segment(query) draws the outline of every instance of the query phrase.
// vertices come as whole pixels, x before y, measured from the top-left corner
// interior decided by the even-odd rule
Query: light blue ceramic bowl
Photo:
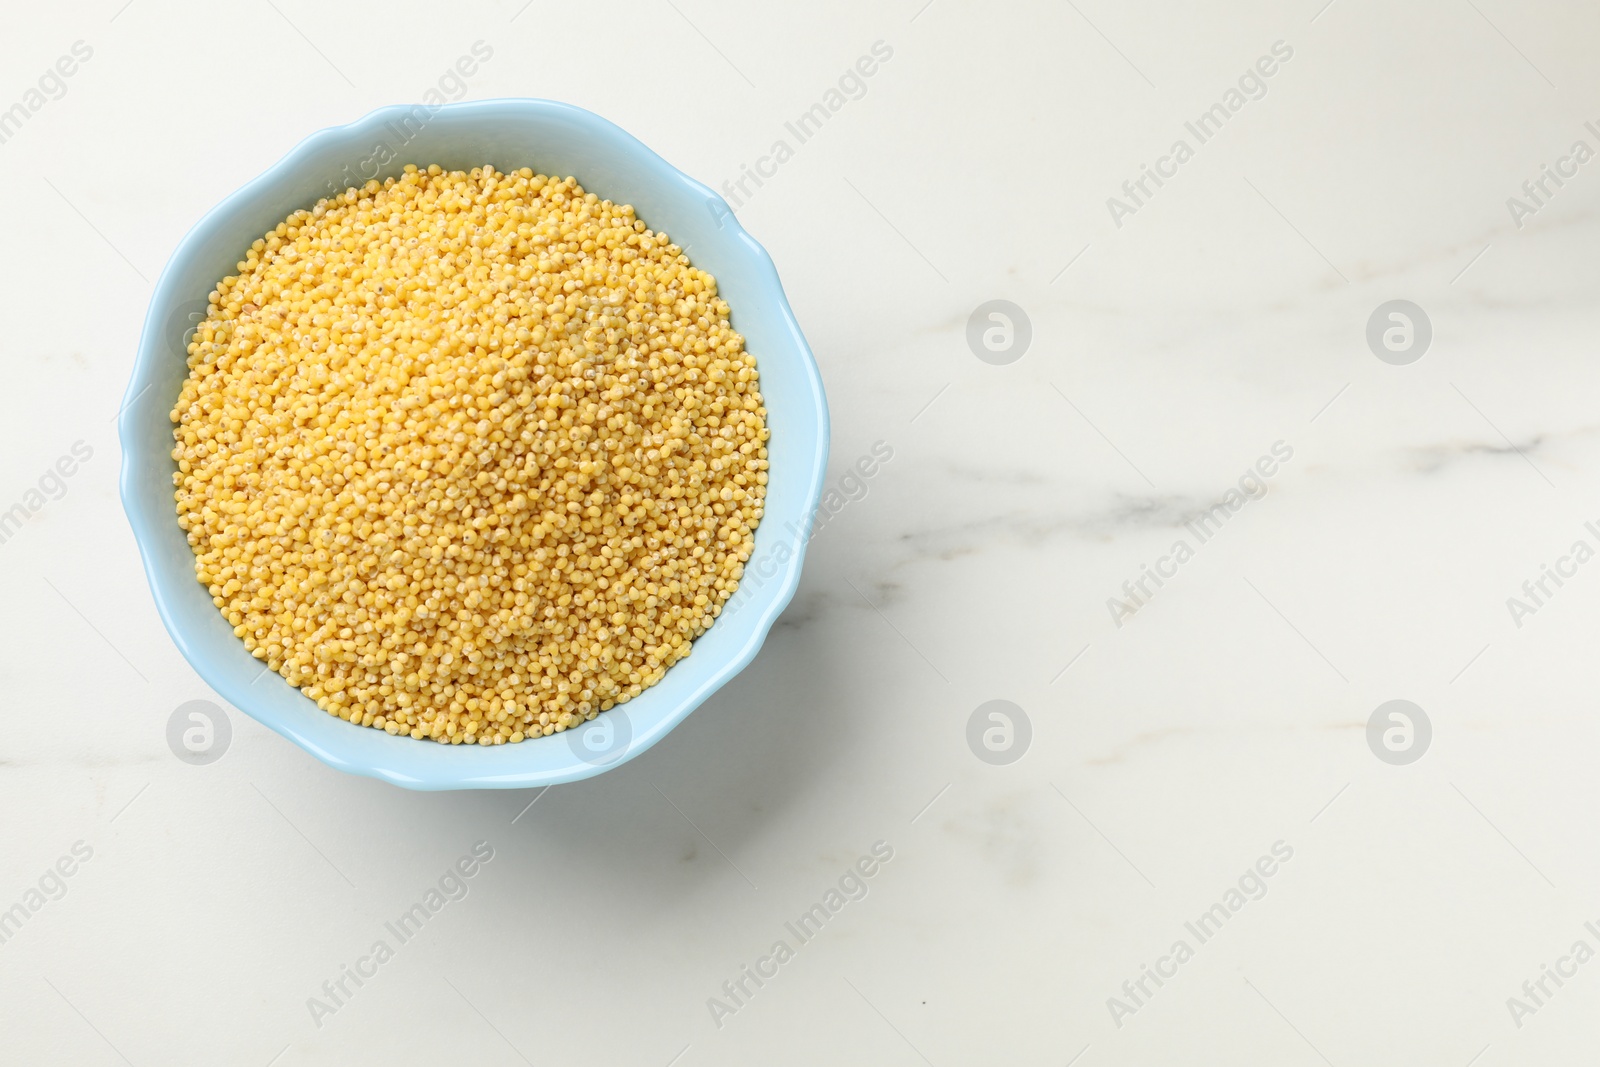
[[[156,285],[118,426],[123,455],[121,493],[161,617],[180,650],[204,680],[228,701],[333,767],[415,789],[520,788],[585,779],[648,749],[750,661],[797,586],[809,525],[818,502],[828,451],[828,414],[820,375],[767,253],[740,225],[719,195],[676,169],[620,127],[581,108],[547,100],[509,99],[448,105],[383,108],[350,125],[321,130],[209,213],[184,237]],[[186,372],[186,335],[204,313],[205,298],[220,279],[233,273],[247,246],[293,211],[355,183],[397,175],[407,162],[464,170],[482,164],[575,176],[585,188],[615,202],[631,203],[650,226],[668,233],[700,267],[713,273],[758,364],[771,434],[766,510],[740,590],[713,625],[660,683],[577,731],[496,747],[440,745],[352,725],[328,714],[249,654],[195,578],[192,553],[174,513],[171,410]]]

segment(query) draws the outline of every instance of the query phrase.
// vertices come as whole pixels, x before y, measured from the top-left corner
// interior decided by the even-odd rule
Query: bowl
[[[619,765],[650,747],[751,661],[797,586],[813,516],[819,501],[828,448],[828,413],[819,371],[788,303],[771,257],[739,224],[724,200],[611,122],[573,105],[539,99],[505,99],[445,105],[384,107],[351,124],[318,131],[206,215],[181,241],[155,287],[119,420],[122,498],[161,619],[187,661],[222,698],[331,766],[412,789],[523,788],[583,779]],[[615,202],[632,204],[650,227],[667,233],[699,267],[713,274],[758,365],[771,433],[766,507],[740,587],[713,624],[658,684],[574,730],[503,746],[445,745],[354,725],[329,714],[250,654],[195,577],[193,553],[176,519],[170,413],[187,372],[187,340],[217,282],[234,272],[248,245],[287,216],[351,185],[398,175],[407,162],[462,170],[483,164],[577,178],[586,190]]]

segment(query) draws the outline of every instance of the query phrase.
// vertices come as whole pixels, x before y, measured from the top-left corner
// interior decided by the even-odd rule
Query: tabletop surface
[[[99,0],[17,8],[0,43],[0,183],[9,203],[3,282],[10,406],[1,429],[0,1012],[9,1062],[99,1064],[594,1063],[598,1064],[1479,1065],[1588,1062],[1600,992],[1596,634],[1600,610],[1600,422],[1596,419],[1600,206],[1600,11],[1577,1],[1155,5],[1032,2],[741,5],[705,0],[582,7],[527,0],[450,5]],[[825,378],[834,426],[828,490],[797,595],[753,663],[647,754],[595,779],[542,791],[415,794],[329,769],[208,691],[161,628],[118,499],[115,421],[152,284],[189,225],[309,134],[385,104],[510,96],[564,99],[607,116],[723,195],[773,257]],[[197,722],[209,736],[198,757],[180,739]]]

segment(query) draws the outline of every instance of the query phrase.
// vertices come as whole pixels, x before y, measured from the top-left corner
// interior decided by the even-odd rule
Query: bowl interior
[[[348,126],[321,131],[206,216],[179,245],[155,290],[120,423],[124,458],[122,494],[162,618],[187,660],[222,697],[335,767],[419,789],[531,786],[584,778],[620,763],[647,748],[750,660],[796,586],[809,523],[818,502],[827,449],[827,412],[819,375],[767,254],[737,223],[720,197],[678,171],[620,128],[581,109],[548,101],[505,100],[443,106],[386,108]],[[485,164],[576,177],[586,190],[613,201],[631,203],[650,227],[667,233],[699,267],[713,274],[758,365],[771,433],[766,511],[740,588],[716,622],[660,683],[578,731],[502,746],[439,745],[354,726],[328,714],[249,654],[194,576],[194,558],[173,506],[170,411],[186,373],[186,335],[204,315],[207,293],[235,268],[249,244],[294,211],[346,187],[399,174],[407,162],[462,170]]]

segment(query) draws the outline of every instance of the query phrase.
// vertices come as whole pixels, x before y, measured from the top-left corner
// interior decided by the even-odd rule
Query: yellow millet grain
[[[406,166],[403,176],[351,190],[292,215],[264,236],[218,287],[188,349],[190,373],[174,408],[177,516],[196,555],[196,575],[252,653],[331,713],[358,724],[448,743],[500,744],[569,729],[656,683],[709,626],[739,582],[764,508],[768,434],[755,361],[732,328],[714,280],[625,206],[601,200],[569,179],[482,167],[465,172]]]

